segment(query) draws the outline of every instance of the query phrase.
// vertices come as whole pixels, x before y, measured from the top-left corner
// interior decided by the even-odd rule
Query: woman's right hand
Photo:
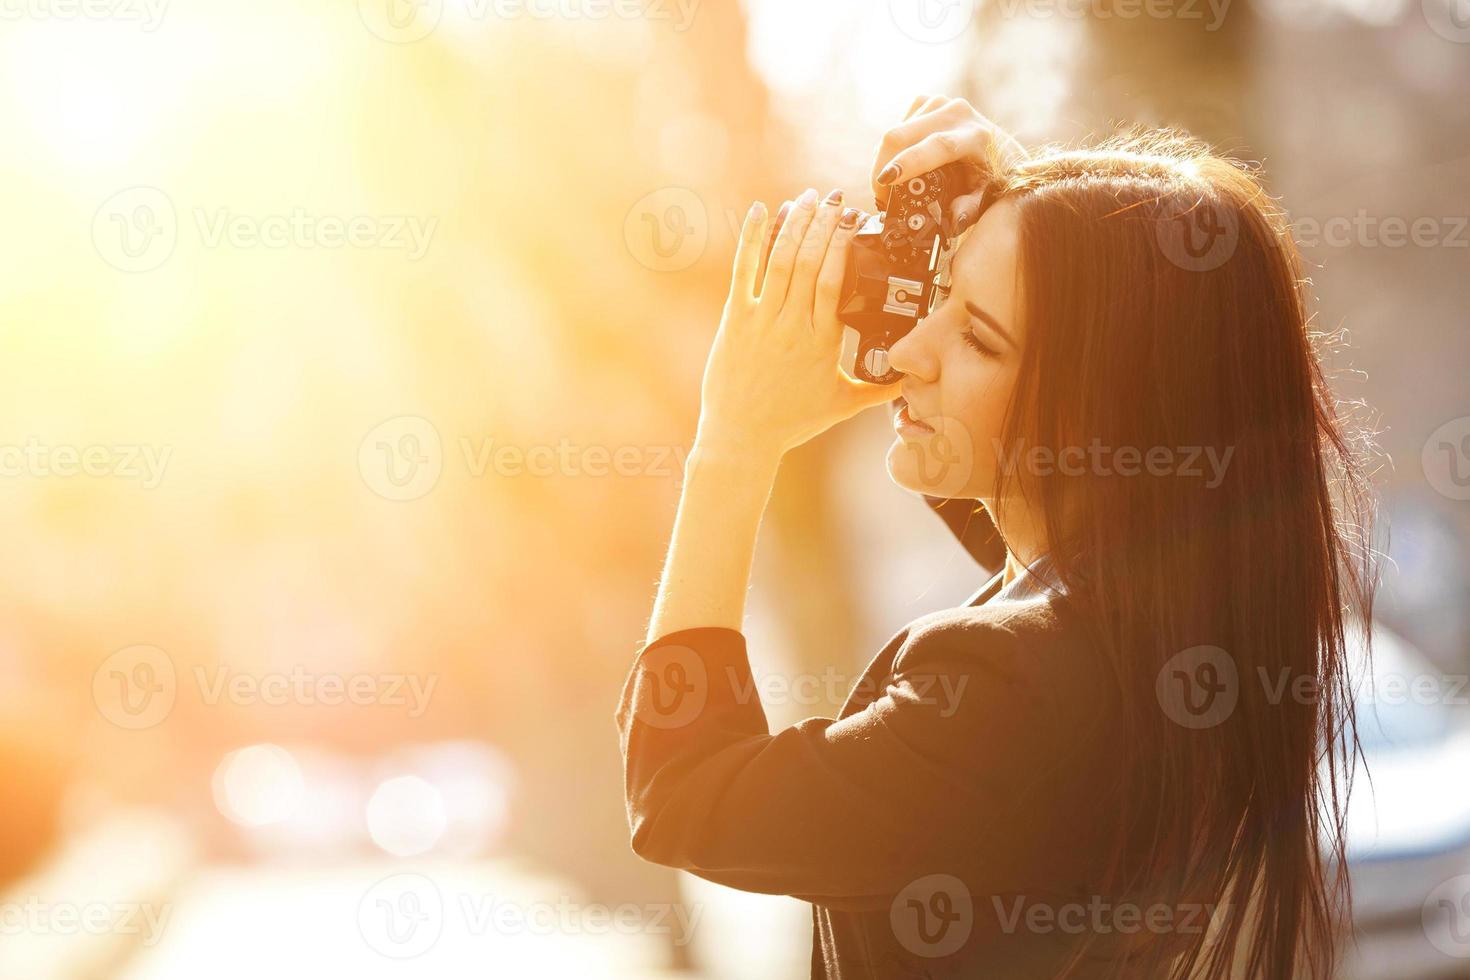
[[[885,133],[878,150],[871,176],[875,198],[880,207],[886,207],[889,187],[900,180],[925,173],[943,165],[958,161],[966,164],[967,192],[956,199],[951,209],[956,233],[962,231],[978,217],[982,194],[980,186],[995,166],[1007,167],[1026,157],[1028,153],[1017,140],[979,112],[964,99],[920,95],[911,106],[902,123]]]

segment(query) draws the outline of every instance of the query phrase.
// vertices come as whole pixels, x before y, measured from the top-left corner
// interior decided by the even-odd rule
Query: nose
[[[925,321],[921,320],[911,330],[889,348],[889,364],[892,369],[924,381],[932,381],[934,359],[924,350],[924,342],[922,327]]]

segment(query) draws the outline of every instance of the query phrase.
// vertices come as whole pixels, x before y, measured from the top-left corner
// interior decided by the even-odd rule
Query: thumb
[[[901,395],[901,386],[899,382],[884,385],[861,382],[844,377],[843,381],[847,390],[843,395],[852,415],[872,406],[889,402]]]

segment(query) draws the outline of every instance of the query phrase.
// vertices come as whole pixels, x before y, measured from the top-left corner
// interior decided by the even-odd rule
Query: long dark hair
[[[1129,773],[1112,801],[1121,822],[1106,881],[1111,893],[1210,903],[1219,908],[1209,934],[1150,938],[1118,974],[1158,977],[1330,977],[1350,902],[1343,853],[1344,777],[1358,749],[1346,658],[1348,630],[1369,627],[1375,578],[1371,541],[1372,500],[1359,428],[1333,397],[1320,362],[1325,337],[1311,329],[1301,261],[1285,218],[1254,172],[1180,133],[1123,135],[1088,149],[1053,150],[994,173],[985,201],[1012,199],[1019,205],[1021,304],[1027,338],[1004,438],[1004,446],[1099,447],[1115,455],[1062,471],[1002,473],[997,519],[1003,535],[1008,494],[1041,506],[1055,575],[1090,625],[1114,675],[1129,735],[1121,747]],[[1199,724],[1168,709],[1169,673],[1206,665],[1218,687],[1233,670],[1234,704]],[[1151,449],[1174,465],[1168,473],[1142,461]],[[1140,453],[1134,466],[1123,466],[1124,446]],[[1198,465],[1212,447],[1215,470]],[[1192,449],[1200,473],[1184,472]]]

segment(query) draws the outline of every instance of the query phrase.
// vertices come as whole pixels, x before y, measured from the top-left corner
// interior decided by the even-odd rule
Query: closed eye
[[[973,302],[966,301],[964,305],[967,311],[978,321],[997,335],[1008,345],[1013,349],[1019,349],[1014,339],[1008,331],[1002,327],[996,319]]]
[[[999,352],[993,348],[987,345],[977,337],[973,331],[966,329],[962,334],[962,338],[967,345],[971,347],[984,357],[995,357],[999,356]]]

